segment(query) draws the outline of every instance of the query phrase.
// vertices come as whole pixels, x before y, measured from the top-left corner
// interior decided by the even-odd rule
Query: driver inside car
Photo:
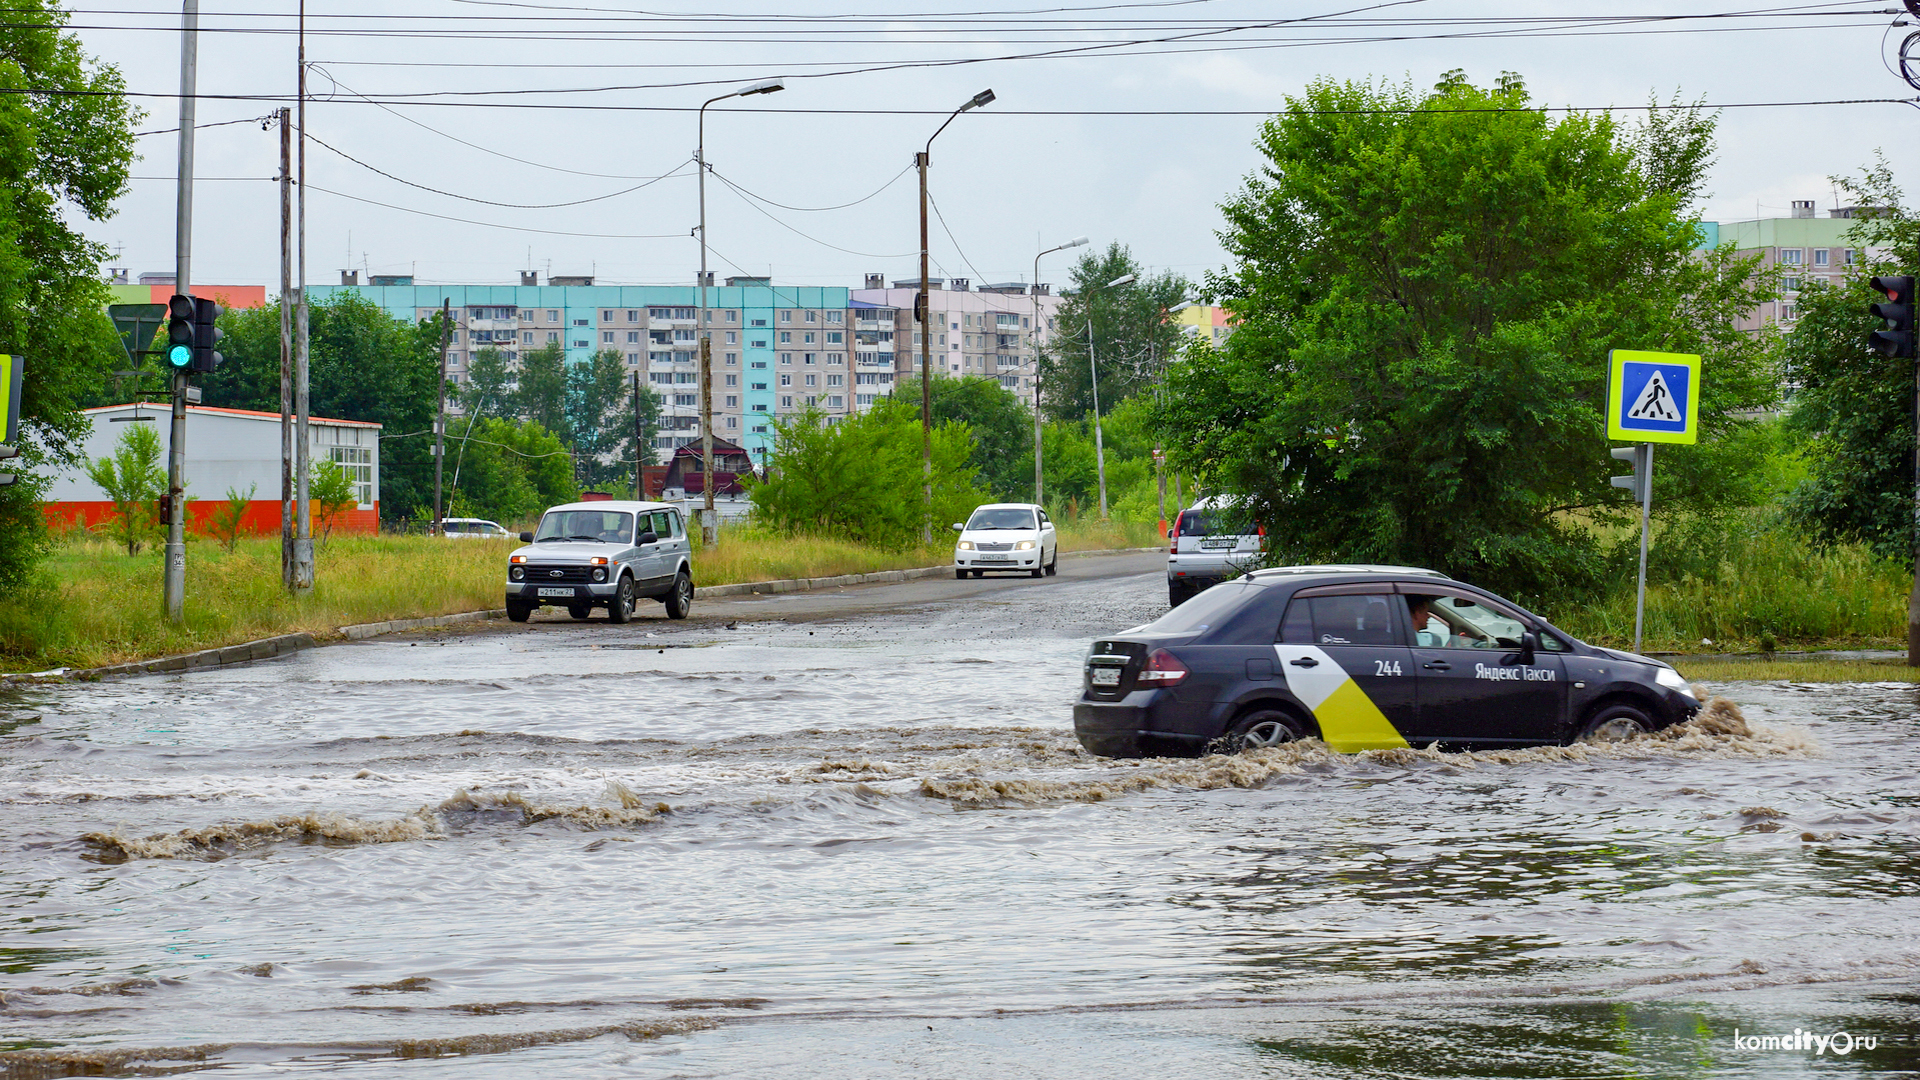
[[[1407,599],[1412,627],[1415,632],[1415,646],[1423,648],[1487,648],[1493,646],[1493,639],[1462,619],[1458,625],[1451,622],[1442,614],[1444,597],[1434,596],[1408,595]]]

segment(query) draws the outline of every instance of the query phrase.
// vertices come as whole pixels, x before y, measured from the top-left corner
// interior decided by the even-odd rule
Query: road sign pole
[[[1640,459],[1636,464],[1640,479],[1642,513],[1633,652],[1639,653],[1642,648],[1649,541],[1653,444],[1645,443],[1639,447]]]

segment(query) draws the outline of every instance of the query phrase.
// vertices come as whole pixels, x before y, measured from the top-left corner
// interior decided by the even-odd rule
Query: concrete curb
[[[60,677],[84,679],[190,670],[266,659],[314,647],[318,644],[314,636],[305,632],[271,637],[224,647],[99,668],[43,673],[39,675],[7,675],[8,681],[31,681],[39,677]]]
[[[340,627],[338,631],[345,640],[360,640],[395,632],[439,627],[488,620],[506,618],[507,611],[503,608],[466,612],[439,616],[394,620]]]
[[[870,584],[886,584],[944,576],[952,573],[954,568],[948,565],[804,579],[783,579],[700,587],[695,590],[695,598],[716,598],[756,594],[777,594]],[[1075,558],[1162,551],[1160,546],[1140,548],[1110,549],[1060,553],[1059,558]]]

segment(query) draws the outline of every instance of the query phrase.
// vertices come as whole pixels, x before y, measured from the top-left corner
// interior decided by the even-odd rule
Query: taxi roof
[[[1447,575],[1431,569],[1417,567],[1377,564],[1321,564],[1263,568],[1249,572],[1246,577],[1254,579],[1272,579],[1305,576],[1320,576],[1386,574],[1405,576],[1420,576],[1445,579]]]

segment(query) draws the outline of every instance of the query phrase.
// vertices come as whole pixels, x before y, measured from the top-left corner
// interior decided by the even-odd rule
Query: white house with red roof
[[[202,528],[215,509],[225,504],[228,492],[253,493],[242,527],[253,533],[277,533],[281,522],[281,419],[278,413],[188,405],[186,472],[189,528]],[[311,417],[309,421],[309,457],[312,462],[332,460],[346,468],[356,481],[358,500],[332,523],[335,531],[371,533],[378,529],[380,423]],[[169,441],[170,413],[165,405],[135,403],[84,410],[93,425],[81,448],[88,461],[111,457],[127,424],[153,423],[165,453]],[[113,502],[79,469],[56,476],[43,509],[54,527],[99,525],[114,515]]]

